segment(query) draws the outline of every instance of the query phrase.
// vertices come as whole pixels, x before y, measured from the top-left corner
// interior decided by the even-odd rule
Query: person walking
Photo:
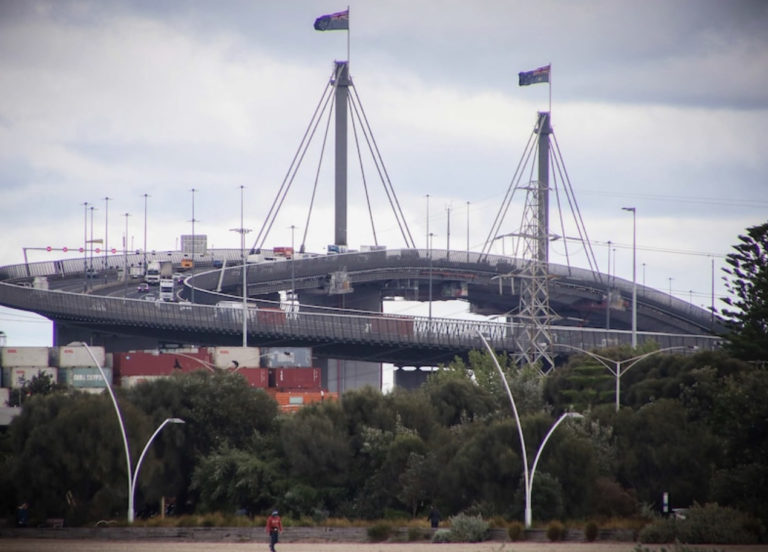
[[[440,514],[436,507],[433,505],[428,515],[428,519],[432,528],[435,529],[439,527],[440,518]]]
[[[279,535],[283,530],[280,516],[277,510],[274,510],[271,515],[267,518],[266,525],[266,531],[269,536],[270,540],[269,548],[271,552],[275,552],[275,546],[279,540]]]

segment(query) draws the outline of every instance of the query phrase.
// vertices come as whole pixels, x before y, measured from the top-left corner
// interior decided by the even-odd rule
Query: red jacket
[[[283,530],[280,516],[275,516],[271,515],[267,518],[266,525],[266,533],[268,534],[275,530],[279,532]]]

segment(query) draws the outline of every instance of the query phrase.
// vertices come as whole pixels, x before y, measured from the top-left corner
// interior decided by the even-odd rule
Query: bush
[[[448,543],[453,542],[452,540],[451,529],[437,529],[432,537],[432,543]]]
[[[645,543],[669,543],[675,541],[691,544],[753,544],[758,542],[762,527],[755,519],[732,508],[712,504],[700,505],[696,504],[686,511],[684,519],[675,520],[671,519],[658,520],[646,526],[640,531],[639,540]]]
[[[410,542],[425,540],[429,540],[431,537],[431,531],[418,527],[409,527],[407,531],[407,540]]]
[[[675,528],[673,519],[659,519],[647,525],[640,530],[638,537],[639,542],[656,544],[669,543],[675,541]]]
[[[489,529],[489,524],[480,516],[470,516],[463,514],[459,514],[450,518],[451,526],[450,530],[452,542],[480,542],[488,539]]]
[[[585,526],[584,531],[585,539],[589,542],[593,542],[597,539],[599,532],[599,528],[597,524],[593,521],[589,521]]]
[[[392,526],[386,523],[379,523],[372,526],[367,529],[367,533],[368,539],[372,542],[382,542],[387,540],[392,534]]]
[[[513,521],[510,525],[507,530],[510,541],[520,541],[525,540],[526,537],[524,524],[518,521]]]
[[[715,544],[753,544],[757,543],[760,530],[751,517],[730,507],[722,507],[716,504],[709,504],[701,505],[695,504],[686,511],[684,519],[678,520],[675,526],[677,539],[682,542],[696,544],[708,543]]]
[[[565,526],[560,522],[556,520],[552,520],[548,525],[546,529],[546,534],[548,539],[553,542],[560,541],[564,539],[566,533]]]

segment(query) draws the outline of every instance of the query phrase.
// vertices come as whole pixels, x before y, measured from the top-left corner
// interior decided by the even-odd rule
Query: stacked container
[[[47,347],[1,347],[0,352],[0,363],[2,367],[2,386],[8,388],[20,388],[29,383],[33,377],[43,374],[48,374],[53,382],[58,382],[57,369],[49,366],[49,351]]]
[[[190,372],[201,369],[206,370],[212,369],[209,352],[205,349],[186,350],[182,353],[149,351],[134,351],[118,353],[112,353],[115,378],[119,379],[121,386],[130,387],[139,383],[169,376],[176,372]]]
[[[98,367],[101,366],[105,376],[110,385],[113,384],[112,369],[105,366],[105,352],[103,347],[86,347],[79,345],[69,345],[51,349],[54,360],[59,369],[59,379],[69,385],[80,390],[92,392],[99,392],[106,388],[107,384]]]
[[[268,387],[268,368],[261,367],[262,350],[257,347],[216,347],[211,350],[212,363],[216,368],[229,370],[237,373],[243,376],[251,387],[262,388]]]
[[[322,389],[321,370],[312,366],[312,349],[305,347],[273,347],[271,348],[262,348],[262,358],[269,371],[269,391],[284,411],[293,411],[306,404],[324,400],[332,395]]]

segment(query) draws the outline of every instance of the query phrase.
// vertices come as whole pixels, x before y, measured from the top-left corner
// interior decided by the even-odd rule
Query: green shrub
[[[675,531],[674,520],[670,519],[660,519],[650,523],[641,529],[638,536],[639,540],[644,543],[660,544],[665,543],[672,543],[675,539]]]
[[[584,531],[585,539],[589,542],[593,542],[597,539],[599,532],[599,528],[596,522],[590,520],[585,526]]]
[[[451,529],[437,529],[432,537],[432,543],[448,543],[453,542],[452,540]]]
[[[753,518],[730,507],[722,507],[713,503],[703,505],[695,504],[685,512],[685,518],[677,521],[675,525],[677,539],[681,542],[695,544],[709,543],[714,544],[756,544],[759,536],[759,524],[755,524]]]
[[[407,531],[407,540],[410,542],[425,540],[429,540],[431,537],[431,531],[418,527],[409,527]]]
[[[489,524],[480,515],[476,516],[470,516],[463,514],[459,514],[450,518],[451,527],[450,530],[452,542],[480,542],[486,540],[489,534]]]
[[[382,542],[387,540],[392,534],[393,529],[391,525],[387,523],[378,523],[373,525],[367,529],[367,536],[371,542]]]
[[[516,521],[511,523],[507,530],[510,541],[520,541],[525,540],[526,537],[524,524],[518,521]]]
[[[560,521],[554,520],[548,524],[546,530],[546,534],[548,539],[553,542],[564,540],[566,532],[565,527]]]

